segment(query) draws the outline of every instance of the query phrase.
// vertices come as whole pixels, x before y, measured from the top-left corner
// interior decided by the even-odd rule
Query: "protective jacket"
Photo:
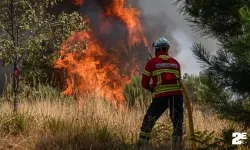
[[[154,98],[157,98],[167,96],[178,95],[182,95],[181,84],[180,86],[181,72],[180,65],[178,61],[173,58],[169,56],[167,52],[165,52],[161,51],[157,53],[155,57],[148,61],[145,67],[145,69],[142,75],[142,82],[141,80],[142,87],[153,92]],[[154,84],[150,85],[150,81],[151,77],[153,81],[153,83]]]

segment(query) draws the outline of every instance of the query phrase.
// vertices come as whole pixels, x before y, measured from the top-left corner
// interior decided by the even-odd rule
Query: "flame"
[[[106,11],[106,15],[113,17],[116,17],[122,20],[127,26],[129,33],[129,40],[128,38],[129,44],[130,46],[135,45],[133,44],[144,42],[145,45],[148,46],[148,44],[143,32],[143,29],[139,19],[140,14],[141,15],[140,11],[136,10],[136,9],[131,7],[125,8],[125,4],[126,4],[124,0],[114,0],[110,5],[110,7],[107,7]]]
[[[78,6],[82,6],[84,2],[84,0],[73,0],[74,5]]]
[[[147,41],[144,35],[142,27],[139,20],[140,12],[134,8],[130,7],[125,7],[125,0],[113,0],[100,16],[102,19],[100,30],[103,34],[110,34],[112,31],[111,23],[105,19],[105,16],[115,18],[123,22],[127,28],[128,34],[126,40],[122,39],[116,40],[116,43],[113,43],[111,48],[108,50],[104,43],[99,39],[95,38],[93,31],[90,28],[88,31],[74,32],[67,40],[63,42],[60,52],[60,58],[55,61],[55,68],[62,68],[67,72],[66,87],[63,94],[68,95],[75,94],[82,95],[90,93],[94,93],[98,96],[104,97],[115,102],[122,103],[124,102],[124,98],[122,94],[122,89],[130,80],[131,75],[138,73],[139,66],[136,62],[136,52],[131,52],[134,53],[128,62],[123,62],[122,57],[128,57],[129,51],[134,44],[141,43],[147,46]]]

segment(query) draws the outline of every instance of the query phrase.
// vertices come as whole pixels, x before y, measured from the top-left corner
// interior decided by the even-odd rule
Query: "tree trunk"
[[[15,59],[14,65],[13,72],[14,70],[13,75],[13,79],[12,77],[13,81],[13,88],[14,102],[14,112],[17,112],[18,110],[18,101],[19,103],[18,95],[19,81],[19,73],[17,72],[18,70],[17,63]]]

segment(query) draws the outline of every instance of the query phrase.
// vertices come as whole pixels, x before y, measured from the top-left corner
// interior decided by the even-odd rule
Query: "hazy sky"
[[[162,13],[164,12],[166,14],[167,18],[163,18],[161,19],[166,19],[165,21],[167,26],[167,30],[172,30],[167,32],[171,32],[173,38],[178,42],[178,46],[180,50],[180,51],[177,57],[175,57],[180,63],[182,67],[182,72],[185,73],[198,74],[201,69],[200,69],[199,65],[193,55],[190,49],[190,48],[194,42],[200,42],[212,52],[216,51],[217,48],[216,43],[214,40],[202,38],[192,31],[192,29],[188,26],[188,22],[184,20],[183,16],[177,12],[178,7],[171,4],[175,1],[169,0],[139,0],[141,8],[142,8],[143,14],[147,14],[150,15]]]

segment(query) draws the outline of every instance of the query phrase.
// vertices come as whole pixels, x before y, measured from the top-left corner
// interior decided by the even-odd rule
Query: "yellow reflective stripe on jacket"
[[[148,72],[149,71],[144,70],[143,74],[147,76],[151,77],[152,73]]]
[[[177,78],[180,78],[180,75],[178,74],[179,75],[175,74]]]
[[[159,85],[155,87],[155,94],[157,94],[161,93],[174,91],[178,90],[182,90],[181,89],[179,82],[176,83],[178,84],[171,84],[163,85]]]
[[[157,80],[157,85],[161,85],[162,80],[161,79],[161,74],[157,74],[157,78],[158,82]]]
[[[157,57],[162,58],[166,58],[167,59],[172,57],[165,55],[160,55]]]
[[[167,72],[176,74],[178,77],[180,74],[181,73],[177,70],[171,69],[158,69],[160,70],[156,70],[152,72],[153,76],[159,74]]]
[[[169,84],[165,85],[160,85],[155,87],[155,90],[159,90],[169,88],[179,88],[180,89],[181,88],[179,84]]]
[[[181,89],[171,89],[170,91],[170,89],[166,91],[161,91],[155,92],[153,93],[153,97],[154,97],[159,94],[168,92],[181,91],[183,90]]]
[[[174,88],[168,88],[155,91],[154,95],[160,94],[161,93],[170,92],[182,90],[178,87]]]
[[[180,88],[176,86],[174,87],[169,87],[165,88],[155,89],[155,93],[157,93],[163,91],[168,92],[169,91],[176,90],[180,90]]]
[[[142,132],[140,132],[140,135],[145,137],[149,137],[150,135],[150,133]]]

